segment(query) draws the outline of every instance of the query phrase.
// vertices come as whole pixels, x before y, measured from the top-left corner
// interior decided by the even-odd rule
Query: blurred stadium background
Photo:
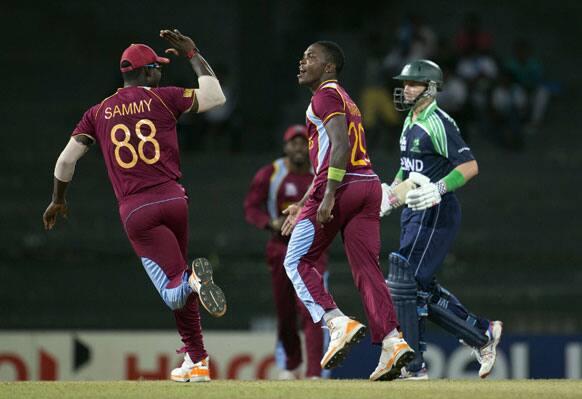
[[[581,3],[574,1],[409,1],[405,2],[221,1],[162,1],[20,3],[3,7],[3,59],[1,155],[4,160],[0,178],[2,188],[0,258],[0,333],[68,331],[173,331],[172,318],[128,244],[117,216],[115,200],[98,150],[92,150],[79,164],[69,192],[70,217],[49,234],[43,232],[41,216],[50,199],[54,162],[83,111],[120,87],[119,55],[130,42],[145,42],[161,52],[165,44],[157,35],[160,28],[175,27],[193,38],[228,90],[229,108],[213,116],[181,120],[183,183],[190,193],[190,257],[206,256],[216,264],[217,276],[229,298],[229,314],[222,319],[203,318],[204,330],[274,333],[275,321],[264,251],[267,234],[245,224],[241,204],[255,170],[281,154],[282,132],[289,123],[302,123],[310,93],[296,86],[297,61],[308,44],[323,38],[341,43],[348,59],[342,81],[365,115],[388,105],[382,98],[364,105],[366,94],[391,91],[389,76],[412,54],[426,55],[441,64],[462,86],[448,98],[458,117],[458,121],[480,164],[480,176],[459,193],[464,211],[461,233],[440,274],[441,281],[480,314],[503,320],[508,334],[523,336],[576,336],[582,342],[582,254],[579,221],[580,177],[574,177],[582,164],[582,153],[577,113],[582,105],[582,76],[579,72]],[[397,143],[399,118],[389,114],[368,127],[369,150],[377,173],[389,181],[399,165]],[[331,290],[346,313],[365,319],[339,240],[331,250]],[[544,72],[528,87],[510,68],[516,45],[527,44]],[[382,220],[382,264],[386,269],[388,252],[398,247],[398,215]],[[187,62],[176,60],[164,70],[163,85],[194,85]],[[464,46],[461,34],[468,22],[480,25],[481,48],[474,51]],[[541,87],[549,100],[541,120],[532,119],[530,104]],[[482,64],[489,66],[472,79],[464,68]],[[502,109],[515,111],[504,116]]]

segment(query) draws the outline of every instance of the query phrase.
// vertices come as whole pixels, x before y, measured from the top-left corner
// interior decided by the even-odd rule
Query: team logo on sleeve
[[[402,152],[406,151],[407,140],[405,135],[402,135],[400,141],[400,149]]]
[[[184,89],[183,93],[183,97],[186,98],[192,97],[194,90],[195,89]]]

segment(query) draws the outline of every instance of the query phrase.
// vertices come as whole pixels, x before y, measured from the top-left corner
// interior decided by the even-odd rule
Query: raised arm
[[[54,171],[53,188],[52,200],[43,215],[43,223],[46,230],[50,230],[55,226],[57,215],[60,215],[66,218],[68,211],[66,200],[66,191],[69,183],[72,179],[77,161],[88,151],[89,147],[94,141],[87,136],[80,134],[71,138],[57,160]]]
[[[176,29],[173,30],[160,30],[160,37],[164,38],[173,47],[166,49],[165,53],[171,53],[178,56],[184,56],[189,59],[192,68],[198,78],[199,88],[195,89],[196,97],[190,110],[196,112],[201,113],[226,103],[226,99],[219,82],[214,73],[211,67],[201,54],[191,38],[182,34]]]

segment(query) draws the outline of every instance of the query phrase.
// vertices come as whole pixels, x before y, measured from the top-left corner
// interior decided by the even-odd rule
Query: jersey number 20
[[[353,131],[355,139],[353,147],[351,153],[351,161],[352,165],[357,166],[365,166],[369,164],[369,160],[366,154],[367,154],[366,150],[363,145],[363,138],[364,128],[361,123],[358,123],[357,128],[355,122],[350,122],[348,129],[348,136],[352,136],[351,135]],[[357,154],[358,150],[360,154]]]
[[[129,127],[121,123],[114,126],[111,130],[111,141],[115,146],[114,155],[115,153],[115,158],[120,167],[127,169],[132,168],[138,163],[138,158],[147,164],[154,164],[160,159],[160,146],[158,141],[154,139],[156,132],[156,128],[153,122],[148,119],[140,119],[135,126],[135,133],[140,140],[137,150],[135,148],[130,142],[131,134]],[[154,146],[154,153],[153,157],[148,158],[144,152],[144,147],[147,142]],[[131,161],[125,162],[121,157],[120,150],[125,147],[131,153]],[[149,126],[150,134],[147,136],[143,135],[141,130],[143,125]],[[117,139],[116,134],[120,130],[124,133],[124,137],[121,141]]]

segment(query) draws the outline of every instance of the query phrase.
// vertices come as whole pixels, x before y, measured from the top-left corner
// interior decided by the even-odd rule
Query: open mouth
[[[304,71],[306,70],[300,67],[298,71],[297,77],[300,78],[298,77],[302,77],[304,76],[306,71]]]

